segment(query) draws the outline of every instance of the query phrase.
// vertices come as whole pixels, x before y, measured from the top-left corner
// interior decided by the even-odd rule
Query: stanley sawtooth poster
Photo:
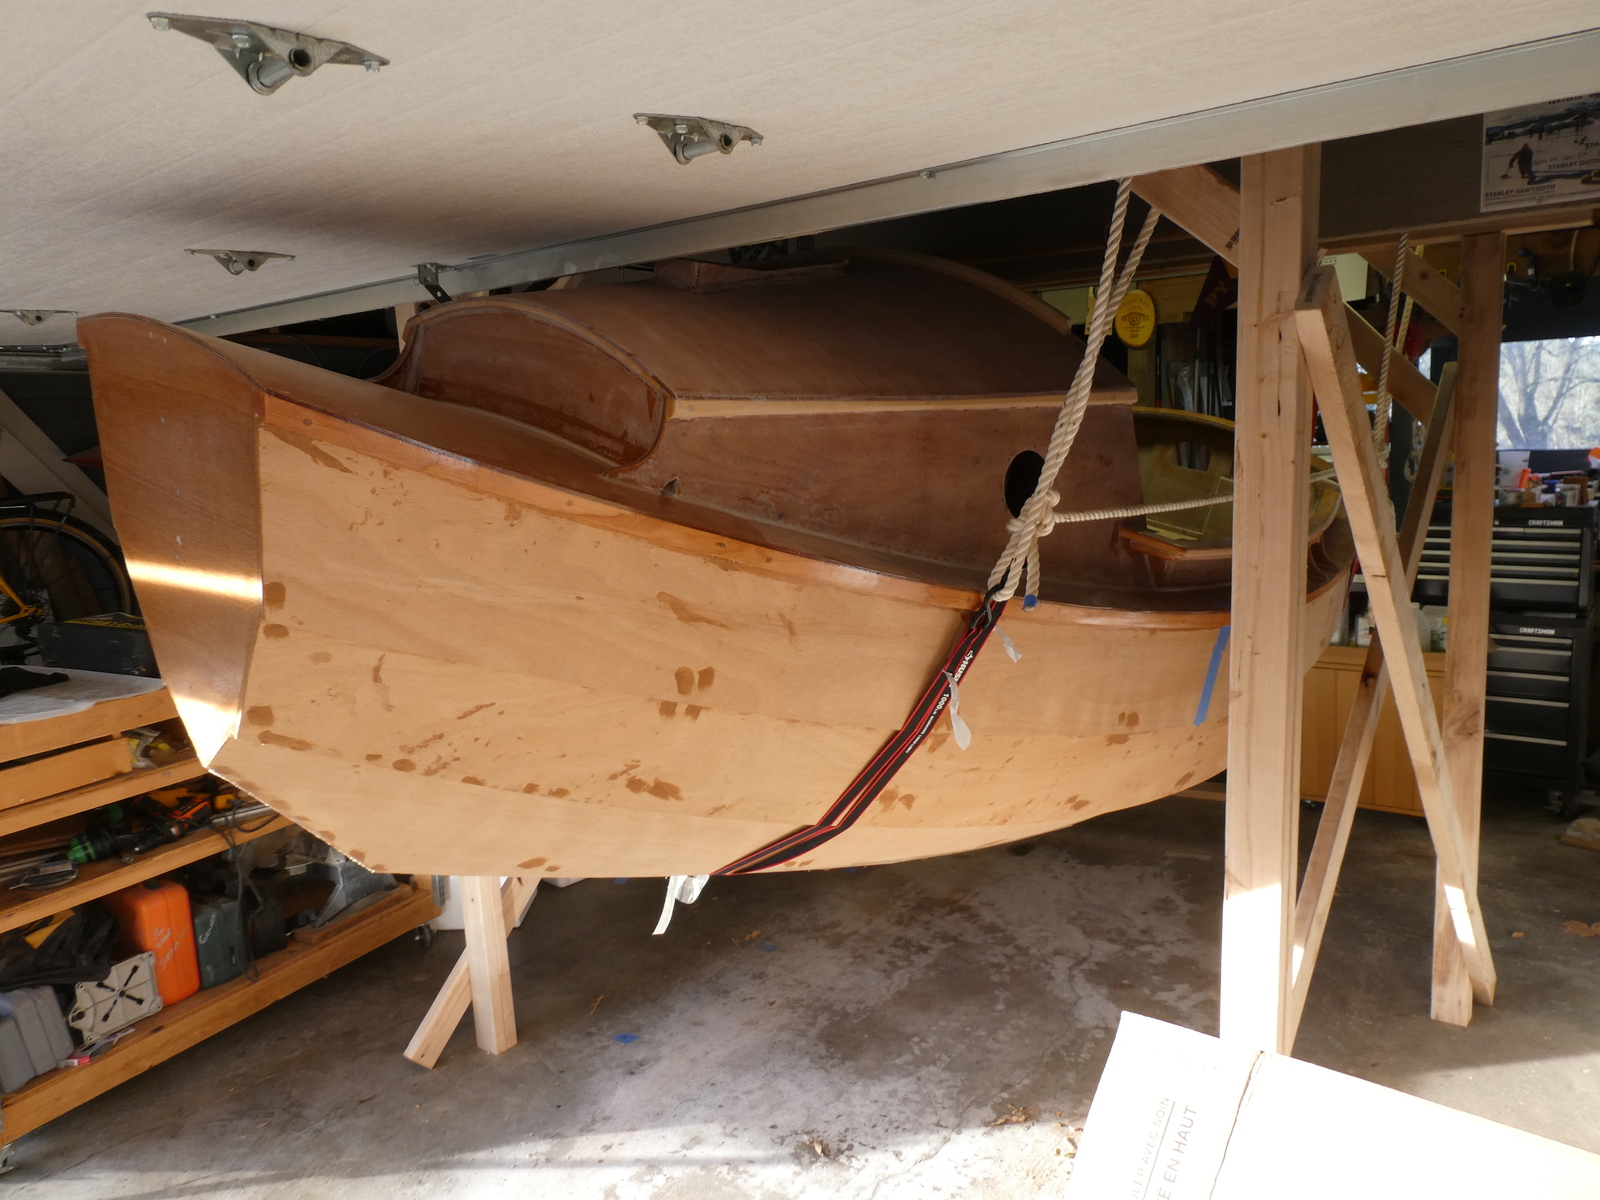
[[[1600,92],[1488,113],[1483,116],[1483,142],[1481,212],[1565,203],[1578,204],[1600,201]]]

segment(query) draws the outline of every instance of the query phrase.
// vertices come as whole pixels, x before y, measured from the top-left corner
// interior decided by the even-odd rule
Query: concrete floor
[[[461,937],[442,934],[429,951],[403,939],[23,1139],[6,1186],[17,1199],[259,1197],[560,1197],[564,1200],[699,1200],[1057,1196],[1071,1168],[1070,1126],[1081,1125],[1121,1008],[1215,1032],[1223,810],[1216,802],[1174,799],[1089,822],[1031,844],[894,867],[717,882],[659,938],[650,937],[663,882],[594,880],[542,893],[511,944],[521,1043],[498,1060],[477,1052],[465,1024],[433,1073],[404,1062],[399,1054],[458,951]],[[1427,1020],[1433,863],[1423,824],[1412,818],[1362,813],[1297,1049],[1309,1060],[1600,1152],[1600,940],[1562,932],[1563,920],[1600,921],[1600,854],[1559,845],[1554,817],[1498,804],[1487,814],[1482,888],[1501,979],[1500,1000],[1463,1031]]]

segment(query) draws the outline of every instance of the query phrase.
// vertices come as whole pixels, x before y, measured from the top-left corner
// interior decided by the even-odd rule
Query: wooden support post
[[[1292,918],[1296,877],[1299,793],[1311,411],[1310,392],[1298,347],[1293,309],[1300,285],[1316,251],[1321,147],[1313,145],[1243,158],[1239,236],[1239,328],[1232,609],[1225,890],[1222,932],[1220,1033],[1227,1039],[1288,1053]]]
[[[1380,637],[1373,636],[1346,725],[1296,907],[1293,998],[1291,1008],[1291,1031],[1298,1029],[1365,777],[1382,707],[1388,691],[1388,677]],[[1440,382],[1399,539],[1408,588],[1414,584],[1426,538],[1428,524],[1449,451],[1455,364],[1447,364]]]
[[[1349,338],[1349,329],[1332,267],[1313,270],[1297,307],[1300,344],[1318,397],[1378,632],[1385,646],[1396,705],[1433,841],[1452,926],[1475,996],[1492,1003],[1495,975],[1469,861],[1470,856],[1445,759],[1441,733],[1428,687],[1405,571],[1397,545],[1392,509],[1374,447]]]
[[[1505,254],[1503,233],[1492,233],[1462,239],[1462,284],[1463,314],[1459,354],[1449,596],[1449,639],[1446,654],[1442,729],[1447,766],[1452,779],[1465,850],[1465,884],[1476,891],[1481,804],[1483,739],[1490,607],[1489,583],[1495,485],[1501,317]],[[1436,910],[1432,1010],[1433,1018],[1460,1026],[1469,1023],[1473,996],[1466,963],[1455,944],[1442,879]],[[1492,989],[1487,997],[1478,992],[1480,1002],[1492,1003]]]
[[[403,1054],[406,1059],[431,1069],[435,1065],[446,1044],[464,1016],[473,1000],[469,951],[463,950]],[[536,895],[538,880],[533,877],[512,877],[501,887],[501,901],[505,924],[508,930],[520,923]]]
[[[507,927],[499,880],[493,876],[461,878],[462,907],[471,995],[476,1036],[479,1047],[492,1054],[500,1054],[516,1043],[516,1037],[506,940]]]
[[[1242,266],[1239,244],[1241,222],[1238,189],[1207,166],[1191,166],[1134,177],[1132,190],[1232,265]],[[1427,423],[1434,388],[1398,350],[1390,350],[1390,392],[1396,400],[1420,422]],[[1351,334],[1360,366],[1376,379],[1385,353],[1385,337],[1346,305],[1351,321]],[[1437,283],[1447,288],[1454,287],[1435,274],[1424,286]],[[1442,295],[1440,287],[1430,286],[1429,295]],[[1392,253],[1388,270],[1393,271]],[[1413,279],[1408,266],[1407,281]]]

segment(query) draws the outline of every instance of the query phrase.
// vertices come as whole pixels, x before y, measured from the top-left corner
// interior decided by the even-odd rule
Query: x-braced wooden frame
[[[1339,748],[1311,855],[1300,887],[1295,912],[1291,1025],[1298,1027],[1366,774],[1382,707],[1390,685],[1381,634],[1371,640]],[[1422,448],[1415,480],[1398,540],[1407,595],[1417,576],[1429,520],[1447,459],[1455,365],[1446,365]]]
[[[461,877],[460,882],[466,945],[405,1051],[404,1057],[431,1070],[470,1005],[473,1011],[478,1047],[492,1054],[500,1054],[517,1043],[506,940],[508,931],[519,923],[533,901],[538,884],[536,877],[512,877],[501,884],[496,877]]]
[[[1363,572],[1383,655],[1393,681],[1395,702],[1437,855],[1440,881],[1474,996],[1480,1003],[1493,1004],[1496,979],[1476,890],[1473,849],[1465,833],[1428,684],[1410,598],[1415,566],[1408,567],[1395,533],[1383,475],[1371,437],[1345,313],[1332,267],[1314,269],[1295,309],[1301,348],[1321,410]],[[1423,514],[1417,513],[1418,525],[1425,529]],[[1413,548],[1420,537],[1412,530]]]
[[[1245,988],[1230,985],[1229,975],[1251,956],[1229,953],[1228,913],[1224,922],[1224,1027],[1285,1052],[1293,1047],[1390,675],[1395,675],[1396,701],[1439,859],[1439,915],[1436,924],[1432,1016],[1460,1025],[1470,1021],[1472,1001],[1492,1002],[1495,978],[1476,896],[1477,847],[1492,504],[1493,441],[1502,232],[1463,237],[1463,285],[1459,289],[1416,255],[1404,258],[1400,286],[1461,340],[1463,390],[1472,400],[1456,420],[1455,372],[1448,369],[1437,391],[1380,331],[1340,301],[1326,271],[1308,276],[1293,321],[1330,438],[1379,625],[1349,719],[1306,876],[1293,905],[1290,954],[1275,961],[1279,998],[1244,996],[1267,978],[1253,970]],[[1450,446],[1457,451],[1451,575],[1451,645],[1447,654],[1443,736],[1427,688],[1408,599],[1438,483]],[[1273,925],[1250,891],[1275,884],[1280,896],[1294,893],[1292,838],[1281,808],[1294,804],[1293,790],[1251,780],[1241,800],[1250,808],[1279,806],[1273,820],[1230,820],[1229,900],[1238,891],[1259,958],[1272,960]],[[1246,278],[1240,251],[1244,225],[1239,189],[1205,166],[1191,166],[1138,177],[1134,190],[1230,263],[1241,267],[1241,312],[1247,288],[1258,308],[1265,278]],[[1397,538],[1355,374],[1356,364],[1377,377],[1387,356],[1391,394],[1429,429],[1404,527]],[[1250,270],[1281,273],[1301,246],[1283,222],[1268,231],[1271,254],[1254,245]],[[1248,381],[1275,394],[1251,397],[1241,379],[1240,400],[1293,406],[1296,382],[1280,365],[1273,378]],[[1300,194],[1317,183],[1314,164],[1298,189],[1287,176],[1272,181],[1258,200],[1271,206],[1315,203]],[[1385,247],[1360,251],[1382,274],[1393,275],[1395,258]],[[1272,828],[1285,833],[1275,871],[1272,848],[1251,838]],[[1264,169],[1288,174],[1295,152],[1280,152]],[[1248,625],[1272,615],[1240,610],[1237,594],[1235,623]],[[1241,341],[1274,332],[1241,327]],[[1298,762],[1298,737],[1284,758]],[[1251,236],[1263,237],[1257,213]]]

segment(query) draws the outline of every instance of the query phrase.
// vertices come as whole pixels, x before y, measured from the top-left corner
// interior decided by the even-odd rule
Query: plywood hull
[[[510,477],[453,481],[429,472],[426,457],[403,445],[349,446],[370,436],[285,441],[270,424],[259,431],[263,578],[278,585],[254,642],[239,731],[216,750],[211,766],[375,868],[485,875],[532,868],[573,876],[705,873],[814,819],[899,724],[976,598],[683,531]],[[1220,769],[1225,757],[1225,696],[1194,723],[1222,617],[1160,620],[1048,605],[1003,620],[1023,656],[1015,665],[994,645],[970,672],[961,697],[975,740],[961,752],[942,725],[862,823],[796,867],[831,867],[947,854],[1025,837],[1173,792]],[[1337,603],[1318,602],[1314,621],[1323,642]],[[278,422],[293,426],[293,405],[279,405]]]
[[[231,349],[224,360],[196,338],[123,324],[117,374],[101,370],[96,398],[126,394],[140,403],[101,406],[111,493],[163,671],[205,764],[375,869],[481,875],[536,871],[572,876],[703,874],[815,820],[902,721],[978,598],[975,592],[685,525],[449,452],[351,416],[369,402],[398,420],[413,397]],[[855,828],[785,869],[840,867],[953,853],[1023,838],[1169,794],[1222,769],[1226,747],[1226,668],[1208,705],[1201,702],[1226,612],[1134,612],[1047,602],[1030,614],[1011,608],[1001,622],[1022,655],[1014,664],[994,640],[961,685],[961,711],[975,735],[963,752],[942,723]],[[1342,574],[1310,597],[1306,667],[1326,643],[1344,595]],[[151,445],[203,447],[178,481]],[[107,334],[89,328],[91,363],[103,363]],[[289,396],[311,380],[329,394]]]

